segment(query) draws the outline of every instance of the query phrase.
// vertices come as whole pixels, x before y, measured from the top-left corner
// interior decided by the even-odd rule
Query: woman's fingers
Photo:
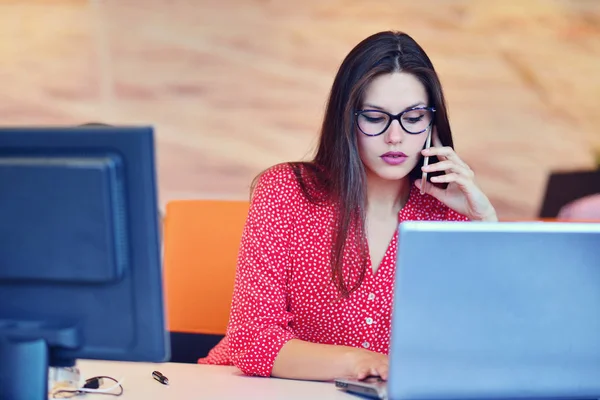
[[[383,380],[387,380],[388,378],[389,367],[388,364],[383,364],[379,366],[376,371],[378,376],[380,376]]]
[[[468,178],[473,179],[475,174],[465,165],[457,164],[449,160],[442,161],[422,167],[422,170],[426,172],[434,172],[443,171],[448,173],[453,172],[463,175]]]
[[[431,181],[437,183],[451,183],[453,182],[463,187],[467,187],[471,181],[463,175],[454,172],[448,174],[437,176],[431,177]]]
[[[453,162],[464,167],[467,167],[466,163],[460,159],[454,150],[450,147],[431,147],[427,149],[422,150],[422,155],[431,157],[435,156],[442,161],[448,160]]]
[[[371,375],[371,368],[366,366],[364,367],[362,367],[357,370],[356,377],[358,380],[362,380],[366,378],[370,375]]]

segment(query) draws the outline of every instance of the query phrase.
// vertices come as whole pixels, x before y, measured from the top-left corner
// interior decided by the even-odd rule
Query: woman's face
[[[399,180],[406,177],[415,167],[419,163],[433,115],[431,111],[419,110],[418,107],[428,107],[428,97],[424,86],[414,75],[402,72],[388,73],[374,78],[367,88],[360,109],[365,110],[384,111],[393,115],[416,108],[417,110],[407,112],[401,118],[403,126],[410,132],[424,132],[412,134],[405,131],[398,120],[394,120],[383,133],[375,135],[384,128],[389,117],[382,113],[370,112],[359,114],[357,118],[358,123],[357,130],[359,154],[367,170],[367,176],[376,176],[385,180]],[[367,133],[377,136],[368,136],[363,131]]]

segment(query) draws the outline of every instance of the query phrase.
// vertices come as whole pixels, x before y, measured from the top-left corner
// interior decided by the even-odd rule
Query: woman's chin
[[[373,173],[369,174],[369,175],[374,177],[379,180],[394,182],[400,181],[408,177],[410,171],[396,171],[382,170],[378,170]]]

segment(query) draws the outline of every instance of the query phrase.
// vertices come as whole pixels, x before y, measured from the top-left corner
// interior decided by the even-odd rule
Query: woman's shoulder
[[[289,163],[281,163],[270,167],[258,174],[253,183],[253,190],[260,188],[286,188],[293,189],[297,186],[292,167]]]
[[[252,193],[267,191],[280,197],[295,198],[299,200],[308,200],[313,197],[317,197],[324,192],[320,188],[319,178],[320,169],[313,164],[301,162],[295,163],[288,162],[274,165],[260,173],[255,179],[252,185]]]

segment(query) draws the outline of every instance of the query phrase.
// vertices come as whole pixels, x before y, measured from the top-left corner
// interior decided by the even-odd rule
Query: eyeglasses
[[[371,136],[377,136],[385,132],[394,120],[398,120],[403,130],[410,134],[418,134],[427,130],[433,121],[434,114],[436,110],[432,107],[419,107],[406,110],[396,115],[380,110],[362,110],[355,112],[357,126],[364,135]]]

